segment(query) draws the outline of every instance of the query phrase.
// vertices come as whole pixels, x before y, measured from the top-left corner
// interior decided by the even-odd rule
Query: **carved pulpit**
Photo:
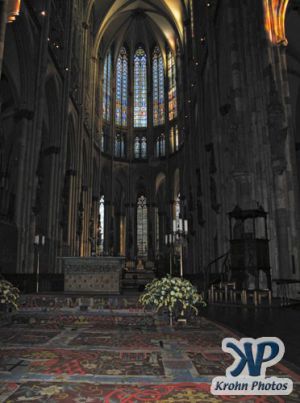
[[[271,289],[271,283],[270,266],[267,224],[267,214],[260,205],[257,209],[249,210],[243,210],[236,206],[234,210],[229,214],[230,226],[230,249],[231,271],[232,280],[236,281],[238,289],[257,289],[266,288]]]

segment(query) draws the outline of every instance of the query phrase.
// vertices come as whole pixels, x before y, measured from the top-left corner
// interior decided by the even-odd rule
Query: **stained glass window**
[[[147,157],[147,141],[146,137],[139,138],[138,136],[137,136],[134,141],[134,158],[139,159],[146,159]]]
[[[139,137],[136,137],[134,141],[134,158],[138,159],[139,157],[140,159],[140,141]]]
[[[156,156],[159,157],[160,157],[160,144],[159,137],[156,141]]]
[[[118,158],[124,158],[125,156],[125,137],[123,133],[117,133],[115,139],[115,156]]]
[[[170,127],[170,147],[172,152],[178,151],[180,144],[179,133],[178,126],[177,125]]]
[[[171,50],[170,52],[169,50],[167,59],[169,87],[168,93],[169,113],[169,119],[170,121],[177,117],[177,98],[176,77],[176,70],[175,59],[173,54]]]
[[[156,156],[159,157],[164,157],[165,155],[165,135],[162,133],[156,140]]]
[[[141,140],[141,157],[142,159],[146,159],[147,157],[147,141],[145,137],[144,136]]]
[[[175,150],[175,146],[174,133],[174,129],[173,125],[170,129],[170,137],[169,135],[170,142],[170,146],[171,152],[174,152]]]
[[[148,214],[147,201],[145,196],[141,195],[138,199],[137,204],[137,255],[140,257],[147,257],[148,251]]]
[[[179,126],[175,125],[175,150],[177,151],[179,148],[179,132],[178,127]]]
[[[103,85],[103,118],[108,121],[109,121],[110,117],[111,105],[111,77],[112,63],[112,59],[111,52],[109,51],[105,59],[104,64]]]
[[[159,47],[155,47],[153,55],[153,64],[152,68],[153,72],[153,122],[154,126],[164,124],[165,117],[164,94],[164,70],[163,59]]]
[[[126,48],[122,47],[119,54],[117,61],[116,76],[116,123],[118,126],[127,127],[127,117],[128,95],[128,58]]]
[[[147,127],[147,57],[145,52],[143,48],[139,47],[135,53],[134,58],[134,127]]]

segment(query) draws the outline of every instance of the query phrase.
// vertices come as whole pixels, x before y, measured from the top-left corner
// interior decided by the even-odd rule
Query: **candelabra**
[[[39,291],[39,282],[40,264],[40,247],[45,245],[45,236],[43,235],[36,235],[34,240],[34,244],[37,252],[36,274],[36,293],[40,292]]]
[[[180,266],[180,277],[183,277],[183,247],[186,243],[186,239],[188,232],[188,220],[180,218],[173,221],[172,232],[165,234],[165,245],[170,248],[170,273],[172,276],[172,248],[179,246]]]

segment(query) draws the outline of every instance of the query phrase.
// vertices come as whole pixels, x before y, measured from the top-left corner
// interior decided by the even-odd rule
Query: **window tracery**
[[[139,47],[136,51],[134,57],[134,127],[137,128],[147,127],[147,56],[143,48]]]
[[[163,59],[159,48],[158,46],[154,48],[152,64],[153,86],[153,122],[154,126],[156,126],[164,124],[165,118],[164,92],[164,70]]]
[[[173,54],[171,50],[168,53],[167,61],[168,71],[168,91],[169,117],[169,121],[171,121],[175,118],[177,117],[177,98],[176,77],[176,68],[175,59]]]
[[[112,62],[112,58],[111,51],[109,51],[106,56],[105,59],[104,63],[103,82],[103,119],[107,121],[111,120],[110,119],[111,109],[111,84]]]
[[[119,54],[117,61],[116,76],[116,125],[123,127],[127,127],[127,120],[128,98],[128,56],[125,47],[122,47]]]

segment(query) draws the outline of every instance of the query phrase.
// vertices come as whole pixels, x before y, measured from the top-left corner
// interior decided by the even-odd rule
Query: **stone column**
[[[7,0],[0,0],[0,78],[1,76],[2,70],[3,56],[4,52],[5,36],[6,31],[7,13]]]
[[[281,273],[281,277],[288,277],[291,273],[291,265],[289,241],[289,232],[290,228],[289,221],[289,205],[288,196],[289,192],[288,185],[288,175],[287,171],[288,165],[286,157],[286,145],[288,134],[288,129],[285,125],[285,117],[284,108],[280,100],[278,91],[276,87],[272,72],[270,70],[270,99],[268,107],[268,120],[272,157],[272,167],[274,178],[275,206],[278,255],[279,269],[279,273]]]

